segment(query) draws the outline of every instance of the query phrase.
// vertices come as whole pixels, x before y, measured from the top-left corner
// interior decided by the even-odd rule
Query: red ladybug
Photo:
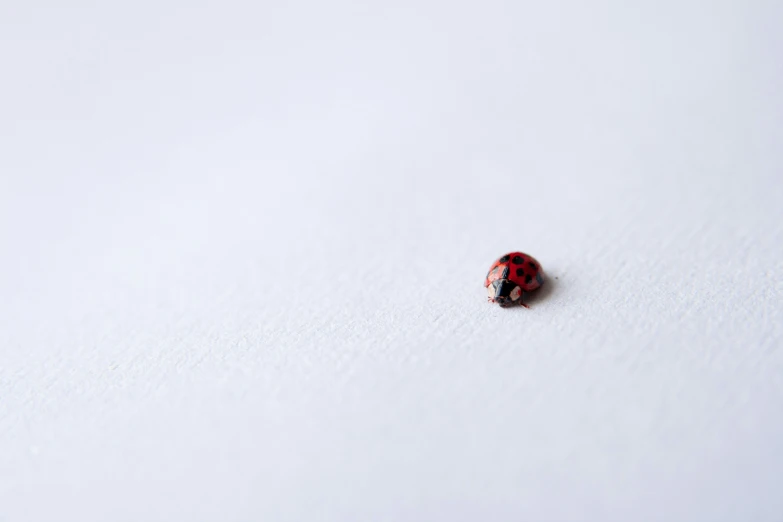
[[[506,307],[519,304],[527,308],[521,299],[524,292],[529,292],[538,288],[544,283],[540,265],[532,256],[519,252],[512,252],[501,257],[493,263],[486,277],[484,285],[487,289],[488,301]]]

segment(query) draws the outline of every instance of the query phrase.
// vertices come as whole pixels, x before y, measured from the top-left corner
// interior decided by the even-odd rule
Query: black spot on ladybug
[[[521,264],[525,261],[524,260],[521,256],[514,256],[512,259],[512,263],[517,264]]]
[[[525,279],[525,283],[530,283],[532,279],[533,278],[529,275],[526,275]]]
[[[523,268],[519,268],[516,270],[516,274],[518,277],[522,277],[525,273],[525,272]]]
[[[529,260],[528,265],[534,270],[538,269],[537,268],[537,266],[534,262],[530,261]]]
[[[501,263],[505,263],[509,261],[509,257],[510,256],[506,255],[502,257],[501,257],[498,262]]]

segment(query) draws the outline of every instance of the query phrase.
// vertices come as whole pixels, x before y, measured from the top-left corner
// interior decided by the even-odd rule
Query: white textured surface
[[[438,2],[48,2],[1,2],[0,6],[0,521],[428,520],[783,521],[783,153],[782,4],[758,1]],[[504,310],[485,304],[481,280],[493,258],[510,249],[525,250],[543,262],[550,283],[529,309]]]

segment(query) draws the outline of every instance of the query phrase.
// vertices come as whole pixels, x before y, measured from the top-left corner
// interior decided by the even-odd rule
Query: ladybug
[[[530,308],[521,301],[523,294],[539,288],[544,282],[540,264],[532,256],[519,252],[512,252],[501,257],[493,263],[486,277],[484,285],[487,290],[488,301],[499,304],[502,308],[518,304]]]

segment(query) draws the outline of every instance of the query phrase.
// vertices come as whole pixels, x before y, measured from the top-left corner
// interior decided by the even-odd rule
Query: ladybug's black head
[[[503,307],[510,306],[518,303],[522,293],[521,288],[515,283],[507,279],[498,279],[490,284],[487,288],[489,300],[496,303]]]

